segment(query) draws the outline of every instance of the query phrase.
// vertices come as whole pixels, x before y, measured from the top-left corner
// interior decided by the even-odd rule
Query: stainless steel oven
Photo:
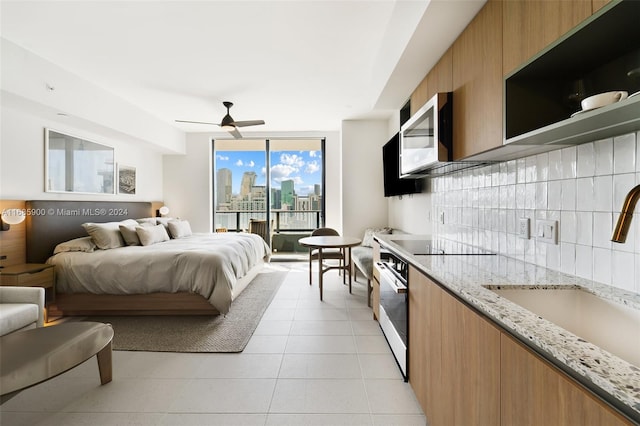
[[[381,254],[381,260],[374,265],[380,276],[380,307],[379,323],[387,340],[406,382],[407,378],[408,322],[408,263],[391,253],[387,252]]]

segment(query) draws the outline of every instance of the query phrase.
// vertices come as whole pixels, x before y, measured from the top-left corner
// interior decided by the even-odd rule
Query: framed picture
[[[129,194],[134,195],[136,192],[136,169],[135,167],[118,164],[118,193],[123,194]]]
[[[45,129],[45,192],[65,192],[103,194],[114,194],[115,161],[114,148],[109,146],[90,141],[84,138],[59,132],[51,129]]]

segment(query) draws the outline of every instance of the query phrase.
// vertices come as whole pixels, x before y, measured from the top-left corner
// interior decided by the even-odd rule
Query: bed
[[[87,234],[81,223],[121,222],[125,220],[151,216],[151,203],[28,201],[27,208],[34,212],[56,212],[61,214],[30,215],[27,219],[27,261],[55,264],[56,278],[56,308],[62,315],[100,315],[111,314],[166,315],[183,314],[194,315],[227,313],[232,302],[255,276],[269,258],[269,248],[259,235],[244,233],[193,234],[148,245],[140,245],[88,251],[65,251],[52,255],[55,247],[60,243],[86,238]],[[83,215],[75,212],[128,212],[112,216]]]

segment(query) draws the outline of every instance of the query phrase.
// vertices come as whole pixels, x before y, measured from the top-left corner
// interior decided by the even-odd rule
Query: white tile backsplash
[[[638,292],[640,285],[640,205],[636,210],[626,244],[615,244],[610,241],[613,227],[628,191],[640,182],[640,131],[618,137],[565,148],[432,179],[433,196],[429,198],[432,211],[446,211],[446,224],[440,224],[436,214],[430,215],[432,228],[436,234],[483,247],[505,255],[571,274]],[[535,219],[559,220],[558,245],[535,240]],[[523,239],[517,235],[519,219],[523,216],[531,219],[532,239]]]
[[[614,145],[613,149],[614,159],[614,172],[615,174],[635,172],[636,166],[636,134],[628,134],[614,138]]]

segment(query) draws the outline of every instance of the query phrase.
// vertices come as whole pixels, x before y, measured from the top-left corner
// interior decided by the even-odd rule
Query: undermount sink
[[[636,309],[608,300],[576,287],[564,288],[537,289],[526,288],[494,289],[486,287],[500,296],[507,299],[537,315],[597,346],[636,366],[640,366],[640,309]]]

